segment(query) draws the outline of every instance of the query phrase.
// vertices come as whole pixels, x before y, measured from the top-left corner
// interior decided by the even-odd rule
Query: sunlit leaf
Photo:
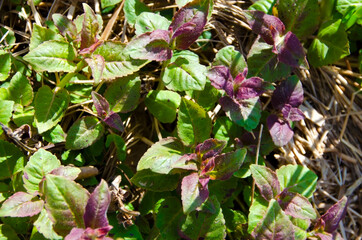
[[[183,208],[184,213],[187,214],[193,211],[201,205],[208,198],[209,194],[207,183],[205,187],[200,183],[199,182],[199,178],[198,173],[194,172],[186,176],[182,179],[181,188],[181,196]]]
[[[11,55],[8,53],[2,50],[0,50],[0,81],[2,81],[6,80],[9,76],[11,68]]]
[[[286,188],[284,191],[280,193],[277,200],[280,206],[286,214],[291,216],[295,218],[306,219],[314,219],[317,217],[315,209],[313,207],[307,198],[297,193],[288,192]]]
[[[272,114],[267,118],[267,125],[271,136],[275,145],[280,147],[286,145],[293,137],[294,133],[290,126],[289,122],[286,121],[278,118],[276,115]]]
[[[243,71],[246,66],[247,68],[246,62],[243,56],[239,51],[235,50],[235,46],[226,46],[218,51],[218,53],[216,54],[212,64],[215,66],[221,65],[225,66],[229,68],[232,76],[233,77],[235,78],[239,73]]]
[[[34,223],[34,225],[40,234],[41,233],[45,238],[52,239],[62,239],[62,237],[55,233],[55,232],[53,229],[53,224],[49,217],[47,212],[45,208],[44,208]]]
[[[280,192],[280,186],[276,173],[269,168],[263,166],[252,164],[250,167],[251,172],[254,180],[255,180],[255,183],[259,189],[261,195],[268,201],[276,197]]]
[[[72,39],[76,39],[78,33],[75,24],[65,16],[57,13],[56,13],[52,15],[52,19],[53,19],[55,25],[61,33],[62,35],[66,37],[68,36]]]
[[[21,171],[24,165],[24,160],[25,158],[21,150],[13,144],[6,141],[0,139],[0,177],[1,181],[3,179],[12,178],[17,172]]]
[[[170,123],[174,121],[176,117],[176,111],[180,104],[181,100],[181,98],[179,94],[175,92],[171,91],[163,90],[151,90],[148,94],[145,100],[145,104],[150,112],[161,122],[166,123]]]
[[[42,27],[34,23],[33,26],[33,31],[30,39],[29,50],[31,51],[35,49],[37,47],[44,42],[51,40],[57,40],[61,41],[65,39],[59,34],[50,29],[48,29],[44,27]]]
[[[96,54],[94,54],[90,57],[92,58],[85,58],[85,60],[91,69],[94,82],[95,86],[96,85],[101,81],[102,76],[105,66],[105,62],[104,58],[100,55]]]
[[[44,201],[39,199],[34,201],[31,200],[35,197],[33,195],[28,193],[22,192],[16,192],[3,203],[0,210],[0,216],[3,217],[22,217],[33,216],[39,213],[43,209]]]
[[[171,22],[166,18],[158,14],[157,14],[150,12],[143,12],[136,18],[135,27],[135,31],[136,35],[139,35],[144,33],[153,31],[158,29],[163,30],[168,30],[168,28]]]
[[[21,72],[17,72],[12,78],[10,81],[10,85],[7,89],[9,98],[9,100],[13,100],[16,103],[18,103],[24,106],[28,105],[32,102],[33,98],[33,90],[29,81],[26,76],[24,76]]]
[[[81,44],[80,49],[84,49],[89,47],[97,41],[96,37],[98,33],[101,29],[102,27],[99,23],[97,17],[91,7],[85,3],[82,4],[85,13],[83,21],[82,29],[80,34],[81,38]]]
[[[132,25],[132,26],[134,25],[137,18],[142,12],[150,12],[150,10],[144,3],[139,0],[126,0],[124,6],[123,10],[128,23]]]

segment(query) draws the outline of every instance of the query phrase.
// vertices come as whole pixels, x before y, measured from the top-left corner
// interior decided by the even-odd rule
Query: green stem
[[[73,76],[74,76],[81,70],[86,66],[86,62],[83,60],[81,61],[77,64],[77,67],[75,71],[67,74],[66,75],[57,85],[57,88],[60,89],[65,87],[66,85],[70,80]]]

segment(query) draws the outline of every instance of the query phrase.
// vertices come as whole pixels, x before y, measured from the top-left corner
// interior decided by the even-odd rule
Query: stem
[[[263,124],[260,125],[260,130],[259,134],[257,147],[256,151],[256,155],[255,164],[258,164],[258,160],[260,148],[262,135],[263,128]],[[250,204],[252,205],[254,198],[255,185],[255,181],[253,177],[253,180],[251,192],[251,200]]]
[[[73,76],[74,76],[81,70],[86,66],[86,62],[84,60],[80,60],[82,61],[78,62],[76,70],[74,72],[68,73],[66,75],[57,85],[57,87],[58,89],[63,88],[65,87]]]

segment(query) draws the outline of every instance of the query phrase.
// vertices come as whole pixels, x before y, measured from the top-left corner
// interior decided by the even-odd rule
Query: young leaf
[[[21,150],[13,144],[6,141],[0,139],[0,180],[11,178],[18,172],[21,171],[24,165],[24,158],[25,158]]]
[[[289,104],[293,107],[297,107],[302,104],[303,100],[303,89],[302,85],[297,76],[293,75],[293,76],[289,77],[278,86],[274,92],[271,101],[274,108],[280,110],[284,107],[285,104]]]
[[[111,201],[111,196],[108,187],[107,183],[102,179],[99,185],[98,185],[90,196],[88,200],[83,218],[86,227],[89,227],[93,229],[105,227],[109,225],[107,217],[107,212],[109,205]]]
[[[291,216],[295,218],[306,219],[316,219],[317,215],[316,216],[316,212],[311,204],[308,200],[308,199],[301,195],[297,193],[290,192],[286,189],[285,189],[278,195],[277,200],[280,206],[286,214]]]
[[[213,159],[214,163],[214,168],[210,170],[212,171],[207,171],[205,174],[211,178],[209,179],[216,180],[226,180],[230,178],[234,172],[238,170],[242,164],[245,158],[246,154],[246,149],[237,149],[236,151],[218,155]]]
[[[287,104],[281,109],[284,119],[286,119],[288,121],[299,121],[304,119],[305,117],[305,116],[301,110],[297,108],[295,108],[288,104]]]
[[[229,68],[225,66],[219,65],[221,66],[216,66],[211,68],[207,73],[207,77],[210,79],[211,85],[215,87],[217,89],[224,90],[228,96],[233,97],[234,95],[233,77],[232,76]]]
[[[245,60],[243,56],[239,51],[235,50],[235,46],[226,46],[218,51],[218,53],[216,54],[212,64],[214,66],[222,65],[228,67],[233,78],[234,78],[247,67]]]
[[[338,20],[332,20],[324,23],[320,28],[317,37],[313,41],[308,50],[308,60],[314,67],[318,67],[330,64],[350,54],[349,47],[349,43],[346,32],[340,19]]]
[[[136,35],[140,35],[144,33],[153,31],[158,29],[163,30],[168,30],[169,26],[171,22],[166,18],[158,14],[157,14],[150,12],[143,12],[136,18],[135,27],[135,31]]]
[[[343,15],[345,15],[348,11],[351,6],[352,6],[358,9],[359,8],[362,6],[361,2],[358,0],[339,0],[335,2],[337,3],[336,4],[335,9]]]
[[[60,14],[56,13],[52,15],[52,19],[53,19],[55,25],[61,33],[63,36],[67,37],[67,36],[74,40],[76,39],[78,34],[76,26],[73,22],[66,17]]]
[[[196,41],[203,31],[204,26],[206,25],[208,13],[209,4],[209,0],[194,0],[183,7],[174,15],[173,20],[169,28],[169,29],[173,34],[172,39],[175,39],[177,49],[186,50],[192,43]]]
[[[108,101],[112,111],[117,112],[125,113],[134,110],[137,106],[140,96],[140,92],[141,82],[139,76],[135,75],[130,75],[132,76],[122,78],[115,81],[109,85],[104,95],[104,96]]]
[[[11,68],[11,55],[3,50],[0,50],[0,81],[2,81],[6,80],[9,76]]]
[[[43,208],[44,202],[43,200],[39,200],[31,201],[34,197],[34,195],[28,193],[22,192],[16,192],[3,203],[0,210],[0,216],[3,217],[24,217],[33,216],[39,213]]]
[[[83,218],[85,207],[89,198],[89,192],[80,185],[63,177],[49,174],[45,176],[44,188],[45,202],[46,202],[45,206],[48,212],[50,218],[54,224],[54,230],[62,236],[66,236],[72,228],[76,227],[85,228]]]
[[[103,118],[111,113],[109,106],[109,104],[107,100],[101,95],[94,91],[93,90],[91,94],[94,106],[96,109],[98,117]]]
[[[310,198],[315,190],[318,178],[317,175],[306,167],[298,165],[287,165],[283,166],[276,171],[281,188],[282,192],[286,188],[288,188],[288,191],[298,193],[302,195],[307,198]]]
[[[38,129],[39,133],[42,133],[54,127],[62,118],[68,106],[69,102],[69,95],[66,89],[61,89],[55,93],[51,90],[49,86],[45,85],[39,89],[37,94],[35,98],[34,109],[35,107],[35,122]]]
[[[203,90],[206,82],[206,78],[205,73],[206,71],[206,67],[200,64],[199,61],[198,56],[187,51],[175,52],[172,57],[163,74],[162,80],[168,89],[176,91],[199,90]]]
[[[45,238],[50,239],[64,239],[56,233],[53,229],[53,223],[50,219],[46,209],[44,208],[34,223],[34,225],[40,234],[41,233]]]
[[[64,177],[68,179],[69,180],[75,180],[81,172],[81,170],[79,168],[70,166],[61,166],[51,171],[50,174],[51,174]]]
[[[287,121],[279,119],[276,115],[272,114],[268,116],[267,121],[267,125],[271,136],[275,145],[280,147],[286,145],[293,137],[294,133],[289,124]]]
[[[94,82],[94,83],[96,86],[99,82],[100,83],[105,66],[105,62],[104,58],[100,55],[96,54],[94,54],[89,58],[85,58],[85,60],[91,69]]]
[[[166,123],[171,123],[175,120],[176,116],[176,111],[180,104],[181,100],[181,98],[179,94],[175,92],[171,91],[163,90],[151,90],[145,99],[145,104],[150,112],[161,122]]]
[[[121,117],[116,113],[112,112],[110,115],[103,119],[103,120],[106,124],[112,128],[116,129],[117,131],[122,132],[124,131],[124,126]]]
[[[137,172],[145,169],[149,169],[156,173],[165,174],[169,174],[173,168],[173,164],[184,154],[184,147],[182,143],[178,139],[171,137],[161,140],[150,147],[147,151],[142,157],[138,163],[137,168]]]
[[[74,61],[76,57],[76,52],[73,46],[67,42],[53,40],[47,41],[41,44],[32,50],[26,55],[24,56],[24,60],[28,61],[32,66],[35,71],[40,71],[40,72],[44,71],[51,72],[71,72],[75,71],[76,67],[76,63],[72,61]]]
[[[26,76],[21,73],[22,72],[17,72],[12,78],[10,81],[10,84],[7,89],[8,93],[8,99],[25,106],[29,105],[32,102],[33,98],[33,90],[30,83]]]
[[[254,180],[259,189],[261,195],[268,201],[276,197],[280,192],[280,186],[276,173],[270,169],[264,166],[263,166],[252,164],[250,167],[251,172]]]
[[[207,139],[202,143],[196,146],[195,151],[195,152],[199,158],[199,159],[204,160],[215,156],[221,153],[221,152],[224,148],[226,144],[226,142],[222,140],[214,139]]]
[[[245,130],[250,131],[258,126],[261,115],[261,105],[258,97],[238,101],[227,96],[223,96],[225,97],[220,98],[219,102],[222,108],[225,112],[228,117],[234,122],[240,126],[242,126]]]
[[[104,133],[104,129],[103,125],[99,122],[97,118],[91,116],[87,116],[76,121],[70,128],[67,135],[66,142],[66,149],[82,149],[87,147],[91,145],[99,139]]]
[[[34,194],[36,192],[40,191],[39,184],[45,176],[53,170],[61,166],[61,164],[57,157],[45,150],[40,149],[31,156],[24,169],[24,177],[23,175],[24,186],[28,193]]]
[[[156,173],[152,171],[149,169],[145,169],[140,171],[139,171],[132,177],[131,181],[137,186],[144,189],[157,192],[170,191],[171,191],[177,188],[180,179],[179,175],[175,174],[172,175],[168,174],[162,174]]]
[[[322,228],[325,232],[332,233],[337,229],[340,221],[345,217],[347,209],[348,198],[345,196],[340,199],[340,200],[327,210],[327,212],[317,220],[316,228]]]
[[[292,222],[290,221],[288,217],[282,210],[279,205],[277,201],[272,198],[270,201],[264,217],[254,230],[251,235],[256,239],[277,239],[294,240],[294,230]]]
[[[132,25],[132,26],[134,25],[137,18],[142,12],[150,12],[150,10],[144,3],[139,0],[126,0],[125,3],[123,10],[128,23]]]
[[[188,99],[182,98],[178,115],[177,130],[179,136],[182,141],[187,145],[195,145],[204,141],[209,138],[211,131],[212,126],[211,121],[206,111],[197,104]]]
[[[261,11],[270,15],[274,14],[273,13],[273,7],[277,1],[275,0],[259,0],[252,4],[248,9],[249,10]]]
[[[97,17],[90,6],[85,3],[83,3],[83,8],[85,13],[81,33],[81,44],[80,49],[83,49],[88,48],[97,41],[96,37],[102,26],[101,27],[99,23]]]
[[[36,24],[33,24],[33,30],[30,41],[29,48],[30,51],[34,50],[37,47],[41,44],[47,41],[52,40],[64,41],[65,39],[59,34],[50,29],[48,29],[44,27],[42,27]]]
[[[201,204],[205,202],[209,195],[207,184],[204,186],[199,182],[199,178],[198,173],[194,172],[186,176],[182,179],[181,188],[181,196],[183,208],[183,213],[188,214],[193,211],[200,206],[201,206]]]

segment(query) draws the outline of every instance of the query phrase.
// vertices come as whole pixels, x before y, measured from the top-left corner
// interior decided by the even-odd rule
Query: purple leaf
[[[246,18],[248,23],[252,29],[253,32],[260,35],[264,40],[264,41],[270,45],[273,45],[274,47],[273,51],[275,51],[275,44],[279,41],[279,37],[284,34],[285,28],[285,27],[282,21],[278,18],[274,16],[263,13],[265,12],[257,11],[244,11],[245,15],[244,15]]]
[[[94,43],[90,45],[90,46],[79,51],[79,54],[84,55],[90,54],[94,52],[97,48],[103,44],[103,41],[99,41],[98,39],[95,39]]]
[[[198,173],[190,173],[192,174],[186,176],[182,179],[181,188],[181,196],[183,208],[184,213],[187,214],[193,211],[201,205],[208,198],[209,194],[208,188],[207,185],[207,180],[202,180],[203,185],[199,182],[199,178]]]
[[[268,200],[268,201],[276,197],[280,192],[280,184],[277,177],[276,173],[267,167],[259,165],[251,164],[250,169],[252,176],[260,192],[264,199]]]
[[[280,110],[284,107],[285,104],[289,104],[293,107],[297,107],[302,104],[303,100],[303,89],[302,85],[297,76],[294,75],[288,78],[279,85],[274,92],[271,101],[274,108]]]
[[[210,80],[211,81],[211,85],[218,89],[223,90],[231,97],[233,97],[233,80],[232,76],[228,67],[224,66],[215,66],[208,71],[207,76]]]
[[[185,170],[196,171],[198,170],[196,163],[197,159],[197,155],[194,153],[190,154],[186,154],[179,158],[172,166],[172,168],[183,169]]]
[[[215,139],[207,139],[202,143],[196,146],[195,151],[195,152],[199,157],[200,159],[204,160],[208,158],[212,157],[220,153],[224,148],[226,144],[226,142],[221,140]]]
[[[75,180],[78,176],[81,171],[79,168],[70,166],[61,166],[51,171],[50,174],[61,176],[62,176],[70,180]]]
[[[284,119],[288,121],[299,121],[304,119],[305,117],[305,116],[301,110],[297,108],[292,107],[290,104],[287,104],[281,109]]]
[[[83,218],[86,227],[89,227],[94,229],[99,228],[107,227],[109,225],[107,217],[107,212],[111,199],[110,192],[109,192],[107,183],[102,179],[99,185],[95,189],[88,200]]]
[[[110,114],[105,118],[103,120],[107,125],[115,129],[120,132],[123,132],[124,130],[124,126],[121,117],[116,113],[113,112]]]
[[[92,70],[92,74],[94,81],[95,84],[97,85],[101,80],[102,75],[105,67],[105,61],[103,57],[103,56],[95,54],[90,58],[85,58],[85,60],[91,69]]]
[[[82,239],[83,235],[85,231],[85,229],[79,228],[73,228],[69,234],[63,239],[66,240],[77,240]]]
[[[288,122],[280,119],[275,115],[271,114],[273,115],[268,116],[267,121],[268,128],[273,141],[275,145],[280,147],[286,145],[292,138],[294,134],[294,133],[290,126]]]
[[[288,189],[284,189],[278,196],[277,198],[279,204],[286,214],[291,216],[295,218],[306,219],[314,219],[317,217],[315,211],[313,207],[306,197],[303,196],[298,193],[290,192],[289,193]]]
[[[105,237],[112,228],[113,227],[109,225],[104,227],[95,229],[89,228],[84,229],[78,228],[73,228],[69,234],[65,237],[65,240],[89,240],[93,239],[102,240],[111,240],[111,238]]]
[[[346,213],[348,200],[346,196],[342,197],[337,203],[330,207],[325,214],[318,219],[315,229],[319,229],[320,228],[324,230],[325,232],[332,233],[336,230],[340,221],[345,217]]]
[[[96,36],[101,27],[99,25],[97,17],[94,12],[90,6],[84,3],[83,2],[84,13],[85,11],[83,22],[81,33],[81,44],[80,49],[83,49],[88,48],[93,44],[97,42],[97,40]]]
[[[205,168],[205,170],[201,172],[206,176],[209,176],[211,180],[226,180],[230,178],[235,171],[239,170],[239,169],[243,162],[245,158],[246,154],[246,149],[237,149],[236,151],[218,155],[212,159],[213,163],[213,167],[210,169]]]
[[[253,77],[248,79],[243,79],[237,91],[236,96],[237,99],[247,99],[257,97],[261,95],[267,90],[266,86],[267,86],[261,78],[257,77]],[[239,79],[239,75],[235,78],[235,82],[240,80]]]
[[[108,101],[102,96],[96,92],[94,91],[92,91],[91,96],[92,94],[93,103],[96,109],[97,113],[98,116],[103,119],[108,115],[109,115],[111,111],[110,110]]]
[[[205,24],[206,26],[209,4],[209,0],[194,0],[183,7],[174,15],[173,20],[169,28],[169,31],[173,32],[172,39],[175,39],[177,48],[183,50],[187,49],[190,45],[196,41],[203,31]]]
[[[300,67],[304,69],[308,69],[309,68],[305,53],[303,48],[299,40],[292,32],[288,32],[285,36],[283,41],[280,42],[277,47],[278,55],[278,60],[292,67]]]
[[[44,200],[38,200],[32,201],[32,200],[35,196],[31,194],[23,192],[16,192],[3,203],[1,208],[0,211],[0,216],[3,217],[28,217],[33,216],[39,213],[40,213],[43,208],[44,204]]]
[[[53,19],[55,25],[63,36],[69,36],[72,40],[76,39],[77,35],[77,29],[75,24],[70,20],[66,17],[60,14],[56,14],[58,13],[52,15],[52,19]]]
[[[170,39],[170,33],[167,31],[158,29],[151,32],[147,32],[134,38],[126,47],[126,52],[129,53],[132,58],[139,59],[144,59],[158,61],[164,61],[170,59],[172,56],[172,51],[169,45]]]

